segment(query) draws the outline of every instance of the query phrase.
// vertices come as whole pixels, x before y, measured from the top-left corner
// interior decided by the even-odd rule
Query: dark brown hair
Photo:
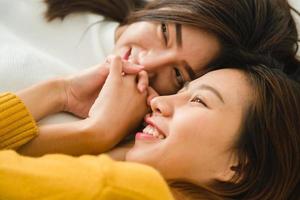
[[[300,197],[297,193],[297,187],[299,187],[300,173],[299,174],[300,163],[300,89],[298,84],[289,79],[277,69],[269,69],[264,66],[257,66],[255,67],[248,67],[245,72],[250,81],[253,86],[255,93],[255,101],[252,107],[250,108],[240,142],[238,145],[241,162],[239,166],[242,171],[242,180],[238,183],[237,188],[243,188],[249,192],[244,196],[248,199],[295,199]]]
[[[245,66],[238,69],[244,72],[253,90],[253,101],[246,114],[240,138],[234,149],[238,157],[239,164],[231,169],[236,172],[234,177],[228,182],[222,182],[216,181],[208,187],[201,187],[185,181],[175,180],[170,180],[170,186],[179,193],[192,199],[235,199],[240,200],[244,199],[259,200],[297,200],[300,196],[299,190],[300,178],[300,103],[300,87],[298,83],[290,79],[278,69],[271,69],[262,64],[257,66]]]
[[[131,12],[143,8],[146,4],[146,2],[142,0],[44,0],[47,5],[48,5],[48,9],[46,13],[46,17],[50,22],[56,18],[64,19],[68,15],[72,13],[79,13],[86,12],[103,15],[104,16],[121,23],[124,23],[125,20],[130,13]]]
[[[294,19],[290,13],[292,9],[286,0],[157,0],[149,3],[137,0],[44,0],[48,5],[46,16],[50,21],[56,18],[63,18],[72,13],[81,12],[90,12],[103,15],[124,24],[128,24],[143,20],[173,22],[179,24],[190,25],[214,34],[219,40],[222,46],[221,54],[208,66],[211,70],[216,66],[240,67],[247,75],[256,92],[256,100],[249,109],[241,139],[236,148],[239,156],[240,163],[235,170],[237,175],[234,179],[234,183],[225,183],[217,182],[209,188],[201,188],[192,184],[176,182],[170,183],[173,188],[184,188],[184,192],[197,199],[295,199],[299,198],[297,191],[299,191],[299,159],[300,111],[299,86],[280,72],[282,71],[293,78],[300,80],[300,64],[296,58],[298,35]],[[265,62],[270,57],[279,63],[276,71],[265,66],[274,66]],[[263,63],[264,66],[254,66],[258,63]]]
[[[298,38],[295,22],[291,14],[292,9],[286,0],[244,0],[240,1],[234,0],[159,0],[147,2],[140,0],[44,0],[48,5],[48,10],[45,16],[50,20],[57,18],[62,19],[71,13],[82,12],[90,12],[103,15],[124,24],[129,24],[138,21],[146,20],[151,21],[162,21],[190,25],[207,31],[216,35],[222,46],[222,50],[220,54],[208,67],[217,66],[238,66],[247,62],[250,64],[259,57],[271,56],[281,63],[284,72],[294,78],[300,78],[300,65],[296,57],[298,46],[297,42]]]

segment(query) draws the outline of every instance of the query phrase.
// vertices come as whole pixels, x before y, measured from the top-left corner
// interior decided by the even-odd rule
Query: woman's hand
[[[73,75],[65,79],[64,84],[65,101],[63,110],[71,113],[77,116],[82,118],[86,118],[90,109],[92,105],[95,101],[100,91],[104,84],[109,73],[111,58],[114,56],[110,56],[105,63],[88,69],[75,75]],[[124,61],[122,71],[126,74],[136,74],[140,72],[144,67],[138,65],[127,62]]]
[[[114,57],[111,61],[111,66],[109,75],[99,95],[91,109],[87,120],[90,126],[89,127],[90,137],[92,138],[91,142],[95,148],[95,152],[99,151],[99,142],[106,146],[101,151],[103,152],[109,149],[115,145],[127,134],[134,130],[140,123],[147,112],[147,97],[148,77],[146,72],[142,71],[137,75],[125,75],[121,72],[124,65],[120,57]],[[142,92],[137,89],[137,85],[140,85],[140,89],[144,89]]]
[[[19,149],[19,152],[27,155],[38,156],[50,153],[64,153],[73,155],[92,154],[96,154],[106,152],[118,143],[124,136],[135,128],[140,123],[147,111],[147,97],[148,79],[146,71],[139,72],[138,75],[124,75],[123,69],[126,64],[118,57],[112,59],[108,77],[104,76],[106,80],[104,85],[98,82],[99,87],[94,85],[95,80],[88,83],[82,82],[91,79],[98,67],[87,70],[85,74],[81,74],[69,79],[77,81],[72,83],[76,95],[81,94],[82,99],[71,99],[74,103],[73,112],[76,105],[82,102],[92,104],[93,98],[97,98],[89,113],[89,117],[85,119],[68,123],[43,125],[39,127],[39,135],[30,142]],[[94,94],[88,91],[101,90],[98,97],[93,96],[90,100],[87,94]],[[41,87],[40,90],[45,91],[45,95],[49,93]],[[88,109],[88,107],[79,107],[84,109]],[[82,109],[78,109],[77,112],[82,111]],[[99,78],[99,73],[95,79]]]

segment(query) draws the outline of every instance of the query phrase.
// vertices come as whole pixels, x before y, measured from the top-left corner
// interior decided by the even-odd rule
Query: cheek
[[[213,114],[205,110],[205,108],[199,108],[191,107],[191,109],[185,111],[177,114],[174,117],[170,126],[169,127],[170,135],[172,135],[172,143],[176,143],[177,146],[182,146],[183,149],[187,147],[191,147],[192,149],[196,149],[200,147],[203,148],[207,145],[211,145],[218,136],[216,134],[220,129],[215,120]]]
[[[202,128],[203,128],[203,126],[207,121],[208,120],[204,117],[205,113],[201,108],[196,108],[192,107],[189,109],[184,109],[176,111],[176,113],[173,117],[172,121],[169,127],[171,132],[171,134],[178,135],[178,137],[180,137],[192,132],[194,132]]]
[[[207,155],[213,154],[211,147],[214,146],[215,138],[212,133],[214,131],[213,128],[209,128],[208,123],[209,120],[206,116],[197,114],[197,117],[193,116],[192,110],[191,112],[182,113],[182,115],[188,115],[185,113],[190,113],[190,116],[183,116],[177,117],[172,126],[170,130],[170,134],[171,134],[168,147],[170,147],[171,151],[170,160],[175,160],[178,158],[185,162],[190,163],[194,162],[194,158],[201,158],[205,162]]]
[[[131,25],[124,31],[117,42],[117,46],[124,45],[134,45],[142,47],[144,47],[152,43],[153,42],[156,35],[156,31],[155,27],[157,27],[153,24],[148,22],[139,22]]]

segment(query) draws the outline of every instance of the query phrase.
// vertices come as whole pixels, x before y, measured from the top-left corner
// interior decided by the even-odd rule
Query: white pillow
[[[290,3],[292,7],[293,7],[300,12],[300,1],[298,0],[289,0]],[[293,15],[297,25],[299,36],[300,34],[300,16],[296,14],[293,12],[292,13]],[[300,50],[298,50],[298,56],[300,56]]]

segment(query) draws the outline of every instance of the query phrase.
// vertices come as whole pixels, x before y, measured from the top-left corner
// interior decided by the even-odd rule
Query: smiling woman
[[[214,198],[249,199],[292,199],[298,197],[296,193],[299,182],[299,86],[281,73],[296,79],[299,73],[299,62],[296,58],[298,35],[288,2],[284,0],[190,0],[157,0],[149,2],[129,0],[48,0],[44,2],[33,0],[1,0],[0,74],[0,84],[6,90],[15,85],[22,87],[28,78],[33,84],[31,78],[44,79],[54,75],[63,75],[78,68],[87,67],[79,61],[85,60],[102,61],[108,52],[113,52],[119,56],[85,72],[82,76],[73,76],[61,79],[59,98],[63,103],[50,112],[67,111],[85,119],[74,122],[40,126],[38,136],[20,148],[20,152],[35,155],[50,153],[64,153],[74,155],[102,153],[112,148],[137,127],[147,110],[146,99],[153,87],[160,94],[175,94],[185,83],[187,87],[174,96],[155,97],[151,103],[153,114],[146,117],[148,126],[136,136],[135,146],[126,154],[127,161],[135,161],[150,165],[159,171],[175,192],[198,199],[205,194]],[[115,167],[107,167],[94,156],[78,160],[69,156],[31,159],[0,151],[3,160],[0,164],[5,173],[0,173],[0,195],[15,197],[17,187],[21,194],[28,194],[32,187],[41,186],[40,190],[33,194],[40,198],[45,195],[44,190],[56,191],[53,198],[62,191],[67,199],[74,199],[72,191],[77,191],[91,199],[90,194],[102,194],[103,182],[107,183],[106,176],[102,176],[102,172]],[[42,93],[30,92],[39,101],[29,101],[34,110],[40,110],[42,99],[51,96],[43,103],[48,103],[53,97],[46,86]],[[152,168],[139,176],[141,182],[154,183],[159,182],[167,196],[171,198],[163,179],[147,179],[147,174],[160,177]],[[130,191],[132,186],[122,179],[112,179]],[[137,91],[136,80],[144,80],[144,90]],[[90,173],[87,177],[81,176],[82,183],[75,175],[86,171]],[[270,57],[280,64],[275,71],[273,63],[267,64]],[[125,70],[128,65],[135,69],[132,76]],[[37,171],[44,179],[31,179]],[[147,196],[157,188],[150,183],[152,190],[142,194]],[[120,163],[125,169],[132,168],[130,164]],[[4,130],[3,141],[10,141]],[[127,175],[116,170],[112,175]],[[107,23],[105,16],[116,21]],[[45,10],[49,24],[42,16]],[[30,164],[26,168],[18,162]],[[56,174],[56,169],[61,167],[62,171]],[[95,178],[93,183],[89,182],[89,177]],[[78,187],[77,183],[83,184],[85,188]],[[12,193],[6,186],[15,189]],[[12,61],[10,56],[20,59]],[[92,183],[100,184],[99,189]],[[136,182],[135,186],[145,186]],[[62,184],[52,185],[53,181]],[[49,163],[55,164],[48,168]]]
[[[171,94],[177,91],[183,86],[185,82],[193,80],[211,60],[215,58],[220,49],[218,39],[212,35],[206,32],[190,26],[179,26],[172,23],[168,24],[160,23],[138,22],[129,26],[122,34],[116,43],[115,49],[117,54],[126,55],[125,58],[134,63],[144,66],[149,75],[150,85],[161,94]],[[146,35],[148,39],[144,39]]]
[[[299,100],[300,100],[299,85],[289,80],[275,69],[270,70],[263,66],[253,66],[246,69],[224,69],[210,72],[191,83],[175,95],[154,97],[151,101],[151,106],[153,113],[144,119],[149,124],[142,132],[137,134],[134,146],[126,153],[126,160],[147,164],[159,170],[166,180],[186,197],[190,196],[196,199],[202,199],[205,192],[211,193],[204,199],[217,199],[221,198],[236,199],[295,199],[300,198],[296,191],[300,180],[298,171],[300,163],[299,158],[299,143],[300,127],[297,121],[300,116]],[[288,98],[282,99],[282,95]]]
[[[200,78],[190,83],[186,89],[182,89],[178,94],[170,96],[164,96],[156,97],[151,100],[151,107],[153,112],[150,116],[146,117],[146,121],[150,125],[144,129],[145,134],[154,136],[152,137],[142,137],[144,134],[138,134],[134,147],[127,154],[126,159],[130,161],[138,161],[153,166],[157,169],[168,179],[180,178],[187,179],[200,184],[209,183],[212,179],[226,181],[226,177],[230,178],[230,167],[235,165],[236,159],[233,152],[233,147],[239,136],[246,109],[253,101],[252,96],[253,96],[251,87],[245,83],[245,75],[237,70],[225,69],[208,73]],[[167,137],[161,140],[155,135],[163,135]]]
[[[245,63],[252,64],[258,63],[266,56],[270,56],[282,63],[282,71],[295,79],[299,70],[299,63],[296,57],[298,35],[294,20],[291,15],[292,10],[287,1],[281,0],[247,0],[243,1],[203,0],[195,0],[191,1],[177,0],[155,1],[147,2],[135,0],[114,0],[110,1],[100,0],[49,0],[45,1],[27,0],[1,0],[0,5],[1,13],[0,28],[3,35],[0,39],[1,44],[0,51],[0,91],[16,91],[40,81],[50,78],[68,74],[99,62],[103,63],[108,54],[113,53],[138,64],[142,65],[149,76],[150,85],[160,94],[174,94],[188,81],[195,79],[216,66],[241,66]],[[63,121],[58,118],[55,122]],[[43,17],[45,13],[48,21]],[[14,17],[17,12],[19,17]]]
[[[182,80],[187,77],[184,74],[184,60],[191,66],[195,74],[199,75],[205,68],[214,66],[225,65],[229,66],[236,65],[246,60],[250,63],[259,56],[270,55],[284,64],[283,69],[289,75],[294,76],[297,72],[299,67],[299,63],[296,58],[298,36],[294,19],[291,15],[292,8],[287,1],[277,0],[265,0],[227,1],[217,0],[209,1],[205,0],[185,1],[178,0],[152,1],[148,3],[145,1],[103,1],[99,0],[79,1],[74,1],[70,0],[61,5],[59,0],[46,0],[49,9],[47,13],[48,19],[63,18],[73,12],[90,12],[107,16],[120,22],[122,26],[117,31],[117,38],[122,38],[122,43],[124,43],[128,36],[127,50],[133,47],[138,46],[137,55],[140,49],[144,55],[156,56],[163,51],[174,51],[174,47],[178,43],[179,48],[183,43],[183,49],[178,52],[176,58],[161,60],[155,69],[153,64],[148,71],[153,71],[157,75],[160,68],[167,68],[167,64],[172,70],[178,70],[175,74],[180,75]],[[189,36],[184,33],[187,27],[197,29],[198,32],[206,33],[204,37],[208,37],[208,41],[198,39],[194,40],[197,36]],[[144,49],[142,43],[146,41],[157,43],[152,39],[155,39],[165,43],[165,49],[156,45],[146,45]],[[135,40],[127,34],[122,36],[123,31],[125,34],[127,28],[132,31],[126,32],[132,34],[138,38]],[[135,23],[143,20],[142,27],[146,29],[141,30]],[[151,26],[155,27],[155,23],[158,27],[158,34],[156,34],[152,31]],[[121,52],[118,39],[115,48],[116,52]],[[194,54],[190,55],[186,48],[195,48]],[[194,42],[187,42],[186,45],[184,40],[189,39]],[[212,45],[207,49],[206,43]],[[184,32],[181,34],[181,26]],[[146,70],[148,62],[145,64]],[[160,57],[154,60],[160,60]],[[177,69],[173,68],[177,65]]]
[[[129,199],[165,199],[186,199],[260,199],[265,200],[278,199],[298,199],[300,155],[299,156],[300,128],[299,122],[300,114],[300,85],[288,78],[278,69],[271,69],[263,65],[251,66],[246,65],[242,68],[233,68],[214,70],[191,82],[175,95],[167,96],[156,96],[150,100],[152,112],[145,119],[147,125],[143,131],[136,134],[135,142],[132,148],[123,152],[127,162],[115,162],[104,156],[85,156],[78,158],[62,155],[54,155],[41,158],[30,158],[19,156],[11,152],[0,152],[0,195],[6,199],[20,199],[29,195],[37,199],[42,198],[59,199],[58,193],[67,200],[79,195],[84,199],[121,199],[125,197]],[[114,109],[120,110],[121,99],[128,96],[128,83],[134,83],[133,79],[122,75],[120,68],[112,70],[104,87],[92,110],[92,115],[99,113],[106,113],[103,123],[110,117],[116,118]],[[52,135],[59,130],[61,135],[79,132],[90,126],[95,129],[99,126],[99,120],[84,119],[80,122],[69,124],[52,125]],[[109,143],[114,134],[100,134],[98,127],[97,131],[98,138],[92,137],[92,145],[97,139],[104,143]],[[115,107],[96,103],[104,102],[107,97],[112,97],[117,94],[118,100]],[[90,137],[92,129],[87,129],[82,138]],[[55,147],[64,144],[69,145],[73,141],[60,141]],[[39,188],[32,194],[32,188]],[[61,131],[61,127],[66,127],[65,132]],[[109,126],[110,131],[115,127]],[[115,85],[114,91],[110,88]],[[17,194],[14,189],[19,189]],[[156,192],[161,192],[158,197]],[[50,144],[46,143],[42,148]]]

